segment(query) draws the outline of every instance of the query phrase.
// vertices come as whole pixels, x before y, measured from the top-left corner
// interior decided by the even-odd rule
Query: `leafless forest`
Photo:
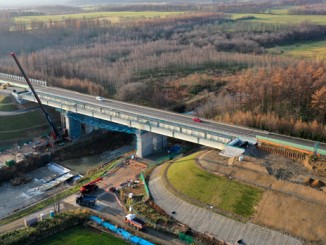
[[[2,12],[0,18],[1,27],[0,34],[0,72],[18,74],[18,71],[8,53],[15,50],[29,76],[36,79],[46,80],[49,84],[95,95],[100,95],[116,99],[180,112],[193,110],[200,116],[208,118],[322,141],[326,141],[326,65],[324,61],[309,59],[298,59],[281,56],[267,55],[266,48],[308,40],[323,40],[326,36],[326,26],[303,23],[295,25],[268,24],[244,22],[230,19],[228,14],[224,13],[221,6],[215,8],[222,11],[210,11],[206,5],[201,8],[165,18],[126,20],[114,24],[102,18],[42,22],[34,21],[28,26],[24,23],[14,22],[13,17],[24,13],[14,12]],[[256,11],[266,8],[266,4],[249,4],[244,7]]]

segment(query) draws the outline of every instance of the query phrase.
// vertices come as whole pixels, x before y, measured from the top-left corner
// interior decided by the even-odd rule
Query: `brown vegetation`
[[[27,31],[26,24],[21,23],[15,24],[12,18],[20,13],[0,13],[1,25],[0,41],[3,54],[16,50],[25,50],[19,54],[24,68],[36,79],[45,80],[51,85],[96,95],[113,97],[117,99],[160,108],[168,108],[181,112],[196,108],[197,113],[201,116],[287,134],[319,140],[325,140],[325,72],[326,65],[322,62],[307,61],[298,63],[294,58],[276,57],[263,54],[266,47],[294,43],[299,40],[318,40],[326,36],[326,27],[304,23],[292,26],[273,24],[252,23],[230,20],[227,14],[206,11],[228,11],[241,12],[240,7],[249,10],[263,11],[269,4],[257,4],[249,3],[244,5],[234,4],[196,6],[197,11],[163,18],[128,20],[113,25],[101,19],[68,19],[54,23],[50,20],[44,23],[34,21]],[[3,56],[0,60],[0,67],[2,72],[14,74],[19,72],[10,58]],[[235,75],[238,81],[228,82],[224,77]],[[291,1],[291,5],[301,4],[301,1]],[[16,31],[8,31],[13,24]],[[154,8],[166,8],[163,6],[155,6]],[[248,71],[238,72],[249,67]],[[130,6],[138,10],[139,6]]]

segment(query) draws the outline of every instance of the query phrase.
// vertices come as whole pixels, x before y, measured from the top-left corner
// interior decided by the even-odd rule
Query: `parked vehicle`
[[[138,218],[137,218],[135,214],[129,214],[125,216],[125,222],[129,225],[135,228],[135,229],[140,230],[144,229],[145,226],[145,222]]]
[[[94,206],[97,200],[97,197],[96,196],[86,195],[81,195],[78,197],[76,197],[76,203],[80,205],[87,206]]]

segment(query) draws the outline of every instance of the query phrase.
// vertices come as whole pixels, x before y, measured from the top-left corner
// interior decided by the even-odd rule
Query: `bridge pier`
[[[88,124],[84,124],[85,126],[85,133],[88,134],[94,131],[95,129],[96,128],[92,125]]]
[[[71,118],[66,115],[65,118],[65,122],[66,128],[68,132],[68,137],[72,139],[74,139],[78,138],[82,135],[82,131],[81,122],[72,118]]]
[[[167,143],[167,137],[163,135],[156,134],[149,132],[139,130],[136,134],[137,140],[137,148],[136,155],[139,157],[143,157],[149,155],[155,151],[159,151],[166,147]]]

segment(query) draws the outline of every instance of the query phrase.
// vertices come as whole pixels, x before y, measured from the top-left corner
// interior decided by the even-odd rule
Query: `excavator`
[[[98,189],[98,186],[95,184],[98,182],[104,179],[101,177],[100,177],[96,179],[95,180],[88,183],[84,185],[80,188],[80,193],[83,195],[88,194],[94,192]]]

